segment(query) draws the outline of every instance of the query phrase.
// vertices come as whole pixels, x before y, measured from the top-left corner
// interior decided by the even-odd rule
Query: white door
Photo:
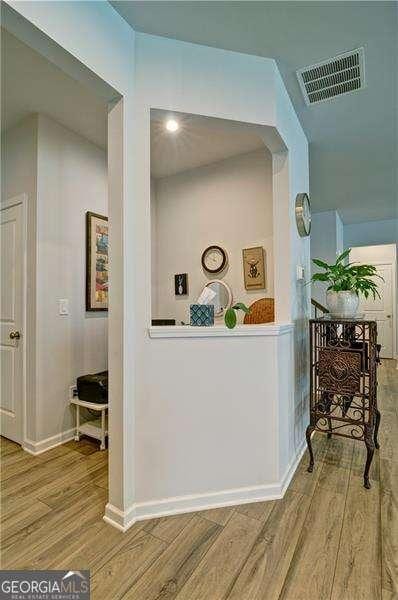
[[[380,356],[386,358],[393,358],[393,337],[394,333],[393,312],[393,275],[391,263],[384,265],[375,265],[378,273],[384,280],[377,278],[374,279],[378,285],[378,290],[381,297],[374,300],[372,296],[365,300],[361,295],[360,312],[366,313],[364,318],[377,321],[378,338],[378,343],[382,346]]]
[[[0,229],[1,247],[1,282],[0,305],[0,411],[1,435],[2,435],[21,444],[22,438],[23,377],[23,334],[22,330],[23,320],[23,282],[23,204],[18,204],[9,208],[1,209],[1,225]]]

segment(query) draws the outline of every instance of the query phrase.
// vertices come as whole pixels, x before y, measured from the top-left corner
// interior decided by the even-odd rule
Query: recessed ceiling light
[[[166,122],[166,127],[167,131],[172,132],[176,132],[179,128],[179,124],[176,120],[172,119],[168,119]]]

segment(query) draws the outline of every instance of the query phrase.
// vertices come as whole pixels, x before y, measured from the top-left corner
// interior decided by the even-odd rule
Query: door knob
[[[19,331],[11,331],[9,335],[10,339],[14,339],[19,340],[21,336]]]
[[[386,315],[387,318],[391,318],[391,315],[387,314],[389,315]]]

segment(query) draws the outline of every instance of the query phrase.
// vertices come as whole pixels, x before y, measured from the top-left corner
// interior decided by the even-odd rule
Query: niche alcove
[[[151,110],[151,315],[153,325],[185,325],[190,323],[190,305],[195,303],[206,285],[218,292],[213,302],[215,306],[215,324],[222,325],[225,310],[231,303],[242,302],[249,306],[261,298],[274,298],[272,155],[252,126],[223,119],[159,110]],[[239,313],[238,322],[243,321],[243,313]]]

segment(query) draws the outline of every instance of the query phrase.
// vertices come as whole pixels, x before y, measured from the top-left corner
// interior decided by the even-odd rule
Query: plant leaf
[[[313,259],[312,262],[318,266],[327,270],[329,269],[329,265],[323,261],[319,259]]]
[[[330,279],[330,277],[325,273],[317,273],[312,276],[312,281],[329,281]]]
[[[250,314],[250,309],[243,303],[239,302],[232,306],[232,309],[237,310],[242,310],[246,314]]]
[[[234,308],[228,308],[224,316],[225,325],[230,329],[233,329],[236,325],[237,320],[236,315]]]
[[[339,255],[336,261],[336,265],[341,263],[350,253],[351,252],[351,248],[348,248]]]

